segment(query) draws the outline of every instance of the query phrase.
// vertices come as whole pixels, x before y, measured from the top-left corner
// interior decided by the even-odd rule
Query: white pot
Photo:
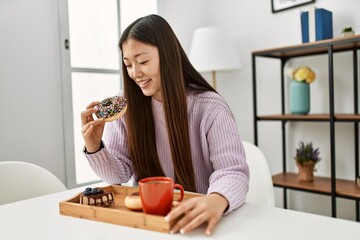
[[[354,31],[350,31],[352,32],[342,32],[342,36],[344,37],[353,36],[355,35]]]

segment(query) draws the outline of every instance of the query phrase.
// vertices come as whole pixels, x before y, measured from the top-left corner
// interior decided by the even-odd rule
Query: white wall
[[[173,29],[182,45],[182,46],[186,52],[190,47],[191,40],[192,36],[192,32],[197,28],[203,26],[207,24],[206,18],[207,0],[195,0],[197,1],[189,0],[184,0],[180,1],[176,0],[158,0],[158,10],[159,14],[167,20]]]
[[[60,72],[60,60],[58,18],[58,8],[56,0],[36,0],[32,1],[24,0],[0,0],[0,100],[2,107],[0,114],[0,161],[26,161],[35,163],[48,169],[65,182],[64,145]]]
[[[0,100],[3,104],[12,106],[0,112],[0,161],[15,160],[32,162],[47,168],[65,182],[64,140],[61,89],[59,25],[57,0],[1,0],[0,5]],[[301,43],[299,8],[294,9],[275,14],[271,13],[270,1],[219,0],[159,0],[159,13],[169,21],[186,51],[188,51],[193,30],[204,25],[217,25],[225,28],[234,39],[243,67],[242,71],[218,73],[218,89],[228,102],[236,118],[242,138],[253,142],[253,114],[251,80],[251,51],[293,45]],[[275,99],[279,94],[277,83],[280,75],[280,68],[278,63],[262,59],[258,66],[259,82],[263,87],[259,89],[259,93],[265,100],[259,104],[259,112],[264,114],[279,111],[280,99]],[[329,172],[329,132],[327,124],[293,123],[289,145],[295,145],[299,139],[316,141],[321,150],[322,157],[317,174],[326,176]],[[356,0],[339,1],[335,0],[316,0],[316,6],[331,10],[334,15],[334,37],[338,37],[342,27],[351,26],[359,33],[360,29],[360,1]],[[290,65],[306,64],[313,67],[319,76],[312,86],[312,111],[318,112],[327,111],[326,61],[321,56],[291,61]],[[346,54],[340,54],[335,57],[335,64],[340,69],[335,71],[336,85],[336,111],[349,112],[352,108],[352,98],[351,84],[347,84],[351,78],[345,71],[351,69],[351,62]],[[352,142],[353,134],[352,128],[345,124],[339,124],[336,131],[337,141],[338,175],[344,178],[352,178],[353,170]],[[268,123],[261,125],[260,145],[268,158],[272,173],[281,171],[281,163],[279,124]],[[328,197],[296,192],[291,195],[290,208],[328,215],[330,214],[330,201]],[[354,201],[339,200],[339,217],[354,219]],[[277,191],[277,205],[281,207],[281,191]],[[291,148],[288,154],[293,155]],[[289,165],[295,171],[294,165]],[[41,112],[40,116],[35,114]]]

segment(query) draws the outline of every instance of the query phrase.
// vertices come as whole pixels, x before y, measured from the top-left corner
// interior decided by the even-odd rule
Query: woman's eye
[[[139,62],[139,64],[143,65],[147,63],[149,61],[142,61],[144,62]]]

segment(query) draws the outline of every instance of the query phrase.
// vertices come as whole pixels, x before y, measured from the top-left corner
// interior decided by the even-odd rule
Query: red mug
[[[180,189],[180,198],[175,201],[182,201],[184,195],[184,191],[183,187],[179,184],[174,183],[173,179],[169,177],[147,177],[149,178],[144,178],[139,181],[139,191],[141,199],[143,211],[146,213],[151,214],[166,216],[171,210],[173,201],[174,189]]]

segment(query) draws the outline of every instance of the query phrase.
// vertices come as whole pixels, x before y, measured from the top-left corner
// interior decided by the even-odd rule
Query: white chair
[[[67,190],[65,186],[57,177],[47,170],[39,166],[29,163],[25,162],[11,161],[0,162],[0,205],[31,198],[62,191]]]
[[[249,167],[250,172],[250,176],[249,189],[247,196],[247,202],[266,205],[271,206],[275,206],[274,193],[272,178],[266,159],[262,151],[255,145],[249,142],[243,141],[243,145],[245,150],[247,162]]]

